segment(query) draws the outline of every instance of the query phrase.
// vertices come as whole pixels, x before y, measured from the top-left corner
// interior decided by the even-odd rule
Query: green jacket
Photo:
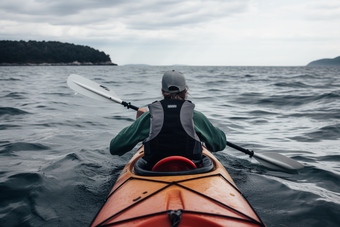
[[[110,147],[110,153],[113,155],[122,155],[131,150],[136,146],[138,142],[142,141],[149,136],[150,126],[150,113],[146,112],[141,116],[131,125],[123,129],[116,137],[111,140]],[[215,152],[223,150],[226,146],[226,137],[223,131],[213,126],[207,118],[200,112],[194,110],[193,120],[196,133],[202,142],[204,142],[209,151]]]

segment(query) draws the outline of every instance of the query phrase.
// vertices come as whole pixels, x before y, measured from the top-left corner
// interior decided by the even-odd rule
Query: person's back
[[[194,110],[195,105],[187,100],[188,90],[185,79],[182,73],[172,70],[165,73],[162,79],[162,90],[163,100],[155,102],[149,106],[150,112],[143,108],[139,108],[136,117],[136,121],[130,126],[124,129],[111,141],[110,148],[111,154],[123,154],[136,145],[139,141],[143,141],[145,147],[144,152],[144,158],[148,163],[148,168],[150,168],[163,158],[171,156],[181,156],[189,158],[197,165],[200,163],[202,156],[202,141],[212,151],[222,150],[226,145],[226,138],[224,133],[217,128],[215,128],[203,114]]]
[[[197,166],[200,162],[202,157],[202,148],[200,140],[195,131],[194,128],[193,118],[194,104],[188,101],[177,99],[165,99],[159,102],[156,102],[149,106],[151,118],[150,134],[149,137],[144,140],[144,158],[150,166],[152,166],[162,159],[171,156],[182,156],[191,159]]]

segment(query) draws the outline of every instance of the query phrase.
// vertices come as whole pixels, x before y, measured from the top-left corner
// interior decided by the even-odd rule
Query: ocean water
[[[190,100],[196,104],[196,109],[204,113],[214,124],[225,132],[229,141],[258,153],[277,152],[301,162],[306,167],[294,173],[274,171],[261,166],[257,161],[240,152],[229,147],[215,154],[229,172],[231,176],[267,226],[340,226],[340,67],[219,67],[197,66],[45,66],[0,67],[0,227],[28,226],[88,226],[101,206],[120,172],[137,148],[122,156],[112,156],[109,152],[109,142],[119,131],[133,122],[135,118],[135,111],[126,109],[120,104],[100,102],[75,93],[65,84],[69,74],[78,74],[111,88],[120,98],[137,106],[145,107],[150,103],[161,98],[160,85],[161,77],[166,70],[175,69],[185,73],[190,90]]]

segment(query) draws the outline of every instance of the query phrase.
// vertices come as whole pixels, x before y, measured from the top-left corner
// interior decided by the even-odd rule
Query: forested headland
[[[0,42],[0,65],[118,65],[111,62],[110,56],[101,51],[100,51],[88,46],[77,45],[68,43],[63,43],[55,41],[8,41],[4,40]]]
[[[318,60],[310,62],[307,66],[340,66],[340,56],[337,57],[332,59],[328,58]]]

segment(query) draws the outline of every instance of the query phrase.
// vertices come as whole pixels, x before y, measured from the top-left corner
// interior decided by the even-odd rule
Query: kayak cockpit
[[[200,174],[209,172],[213,170],[214,169],[214,165],[212,160],[207,156],[203,155],[202,161],[201,165],[203,166],[193,169],[191,169],[179,171],[168,171],[170,172],[162,171],[156,171],[148,170],[147,167],[147,162],[143,158],[139,158],[135,164],[134,167],[135,173],[136,175],[145,176],[170,176],[187,175]]]

